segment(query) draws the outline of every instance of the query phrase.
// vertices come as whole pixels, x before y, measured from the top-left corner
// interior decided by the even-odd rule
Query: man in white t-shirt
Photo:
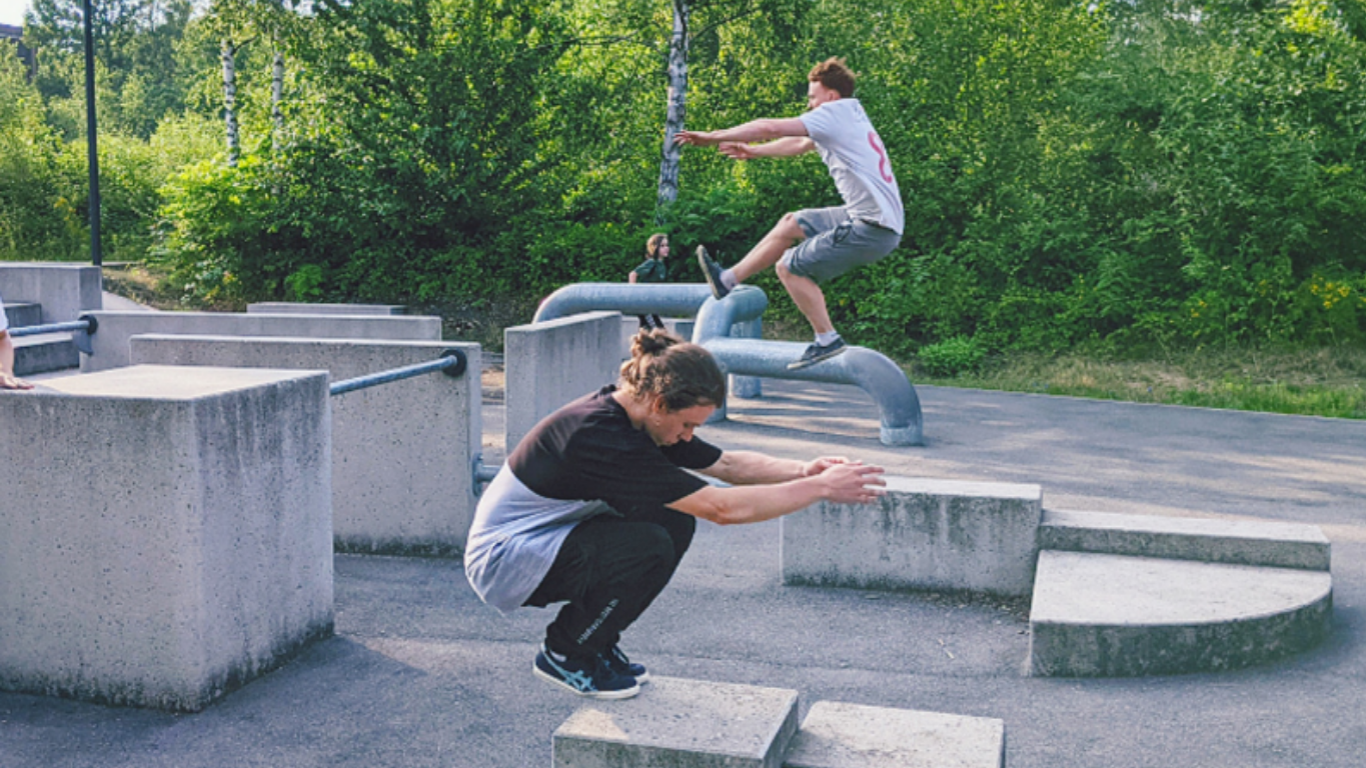
[[[32,389],[33,385],[13,375],[14,365],[14,349],[12,340],[8,332],[8,322],[4,309],[3,298],[0,298],[0,389]]]
[[[878,261],[898,246],[904,226],[904,213],[899,191],[885,147],[858,100],[853,97],[855,76],[842,59],[832,58],[815,66],[808,76],[808,111],[799,118],[755,120],[729,129],[708,132],[680,131],[675,141],[696,146],[718,145],[718,150],[737,161],[765,157],[790,157],[816,150],[826,164],[845,205],[789,213],[735,266],[722,270],[700,245],[697,254],[702,270],[717,300],[724,297],[738,284],[773,265],[787,290],[812,327],[816,338],[799,359],[787,365],[790,370],[804,368],[842,353],[847,348],[830,320],[820,282],[828,281],[855,267]]]

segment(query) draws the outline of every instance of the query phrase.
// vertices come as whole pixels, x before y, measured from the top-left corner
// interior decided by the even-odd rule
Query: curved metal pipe
[[[880,441],[886,446],[923,445],[923,417],[917,394],[905,374],[895,363],[880,353],[860,347],[851,347],[841,355],[813,366],[795,371],[787,370],[787,363],[800,357],[805,348],[802,343],[728,338],[726,332],[733,325],[761,314],[768,303],[760,290],[758,298],[749,291],[737,290],[721,301],[707,300],[696,319],[693,341],[707,348],[729,374],[738,375],[855,385],[869,393],[881,411]]]
[[[543,300],[532,321],[537,323],[592,311],[616,311],[629,315],[663,314],[692,317],[696,315],[705,301],[711,297],[710,289],[705,283],[689,284],[578,283],[562,287]]]

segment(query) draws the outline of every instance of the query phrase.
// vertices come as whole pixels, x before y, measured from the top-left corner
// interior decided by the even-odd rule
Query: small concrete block
[[[1027,595],[1033,587],[1037,531],[1042,511],[1041,486],[918,479],[887,476],[886,494],[874,505],[842,505],[823,502],[781,519],[781,558],[784,584],[868,589],[933,589],[968,590],[1007,595]]]
[[[1030,673],[1036,676],[1127,676],[1217,671],[1263,663],[1311,648],[1325,637],[1331,621],[1332,581],[1329,572],[1090,553],[1047,551],[1040,552],[1037,579],[1031,607]]]
[[[1257,521],[1186,518],[1074,511],[1045,510],[1039,537],[1040,549],[1141,556],[1327,571],[1330,567],[1331,544],[1319,527],[1309,524]]]
[[[822,701],[812,706],[793,741],[784,764],[786,768],[1002,768],[1005,764],[1005,726],[1003,720]]]
[[[637,697],[628,700],[595,702],[580,709],[556,730],[552,738],[553,768],[779,768],[797,727],[798,691],[654,676]]]
[[[506,328],[504,332],[505,398],[505,445],[509,455],[524,436],[542,419],[568,403],[617,380],[621,363],[620,350],[622,320],[617,312],[587,312],[553,320]]]

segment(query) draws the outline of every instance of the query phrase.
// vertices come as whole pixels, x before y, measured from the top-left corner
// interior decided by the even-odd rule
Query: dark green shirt
[[[656,283],[665,282],[667,277],[667,268],[663,261],[656,259],[648,259],[632,271],[637,275],[637,282],[642,283]]]

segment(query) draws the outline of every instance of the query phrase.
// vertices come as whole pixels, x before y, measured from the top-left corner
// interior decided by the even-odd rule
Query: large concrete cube
[[[309,641],[332,634],[333,621],[330,422],[327,373],[141,366],[52,380],[36,391],[0,393],[0,490],[0,688],[110,703],[192,711],[283,662]]]
[[[477,501],[472,469],[480,454],[482,436],[479,345],[463,343],[216,337],[149,335],[132,337],[129,348],[134,363],[252,368],[329,370],[333,382],[435,360],[447,349],[457,349],[467,357],[467,368],[460,377],[431,373],[333,397],[333,531],[337,549],[373,553],[446,555],[462,552]]]
[[[1005,728],[1003,720],[822,701],[812,706],[794,739],[786,759],[785,768],[1002,768],[1005,764]]]
[[[636,698],[617,701],[601,701],[581,708],[556,730],[552,738],[553,768],[636,768],[644,765],[674,768],[780,768],[788,746],[797,729],[798,693],[792,690],[671,678],[653,677]]]
[[[616,312],[589,312],[549,321],[505,328],[505,395],[506,411],[505,444],[509,455],[521,439],[543,418],[568,403],[617,380],[620,368],[621,318]]]
[[[887,476],[886,494],[874,505],[842,505],[823,502],[781,519],[781,555],[783,578],[786,584],[881,589],[965,590],[1007,595],[1026,595],[1031,591],[1038,550],[1036,538],[1042,514],[1042,491],[1038,485],[965,482]]]

